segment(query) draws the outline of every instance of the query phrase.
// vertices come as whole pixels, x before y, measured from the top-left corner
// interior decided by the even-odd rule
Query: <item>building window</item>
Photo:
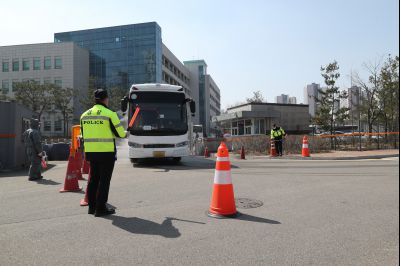
[[[13,67],[13,71],[19,71],[19,60],[17,59],[13,59],[13,63],[11,64],[13,64],[12,69]]]
[[[30,63],[29,59],[25,59],[27,58],[23,59],[23,71],[29,71],[30,69]]]
[[[9,62],[7,61],[3,61],[2,64],[2,72],[9,72]]]
[[[58,121],[54,121],[54,130],[57,131],[62,131],[62,121],[60,120],[56,120]]]
[[[54,83],[56,86],[61,88],[62,86],[62,80],[59,78],[55,78]]]
[[[245,120],[245,135],[251,135],[252,133],[252,128],[251,130],[252,126],[252,121],[250,120]]]
[[[232,127],[231,134],[235,136],[239,135],[238,134],[238,123],[237,121],[233,121],[231,127]]]
[[[61,56],[56,56],[54,59],[54,68],[57,69],[62,69],[62,60]]]
[[[46,70],[51,69],[51,57],[44,57],[44,69]]]
[[[11,87],[12,91],[15,91],[16,87],[16,84],[20,82],[19,81],[18,79],[13,79],[12,82],[12,86]]]
[[[43,84],[48,85],[46,84],[51,84],[51,78],[47,77],[43,79]]]
[[[51,121],[47,120],[45,121],[44,122],[44,131],[51,131]]]
[[[39,57],[35,57],[33,60],[33,70],[40,70],[40,63],[41,65],[40,59]]]
[[[3,80],[2,83],[2,92],[3,94],[7,94],[9,91],[9,81],[7,80]]]

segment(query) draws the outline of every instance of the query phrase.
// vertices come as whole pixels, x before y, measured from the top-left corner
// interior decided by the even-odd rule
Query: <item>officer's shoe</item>
[[[95,217],[107,216],[108,215],[115,214],[115,209],[111,208],[107,208],[107,207],[103,209],[96,209],[95,214],[94,212]]]
[[[88,210],[88,214],[95,214],[95,208],[90,208],[89,206]]]

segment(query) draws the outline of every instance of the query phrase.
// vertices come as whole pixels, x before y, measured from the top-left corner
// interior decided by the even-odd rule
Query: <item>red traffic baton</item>
[[[133,116],[131,120],[130,119],[129,128],[132,128],[133,125],[135,120],[136,120],[138,114],[140,110],[141,109],[137,106]]]

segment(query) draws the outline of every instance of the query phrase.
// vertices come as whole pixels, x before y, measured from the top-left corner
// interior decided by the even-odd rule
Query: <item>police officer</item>
[[[90,163],[91,178],[88,184],[87,192],[88,196],[89,214],[95,214],[96,217],[107,215],[114,214],[115,210],[106,206],[108,198],[109,188],[116,157],[116,152],[115,137],[125,138],[126,134],[116,113],[108,108],[108,94],[106,90],[98,89],[94,93],[95,101],[95,105],[90,109],[84,112],[81,117],[81,130],[86,158]]]
[[[275,124],[273,124],[273,127],[271,131],[271,140],[275,142],[275,145],[278,157],[283,155],[283,147],[282,143],[283,139],[286,135],[285,131],[280,127]]]
[[[23,138],[25,143],[26,152],[29,162],[30,160],[29,176],[28,180],[31,181],[41,179],[44,177],[41,174],[41,159],[43,155],[41,140],[41,135],[39,131],[39,119],[30,119],[30,128],[26,130],[23,134]]]

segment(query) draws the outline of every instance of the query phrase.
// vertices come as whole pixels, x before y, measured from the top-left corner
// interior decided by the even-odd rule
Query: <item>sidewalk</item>
[[[260,156],[246,155],[246,159],[263,159],[267,158],[274,159],[293,159],[316,160],[347,160],[370,159],[377,159],[393,157],[399,157],[399,150],[395,149],[391,149],[389,150],[383,150],[357,151],[334,151],[327,153],[317,153],[313,154],[309,157],[303,157],[299,154],[284,155],[283,157],[270,157],[266,155]],[[234,159],[238,159],[241,157],[237,155],[233,155]]]

